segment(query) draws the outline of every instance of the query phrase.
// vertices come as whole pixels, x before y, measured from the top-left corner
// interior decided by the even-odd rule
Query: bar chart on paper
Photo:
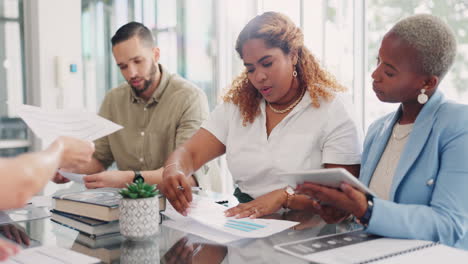
[[[242,231],[246,232],[250,232],[261,229],[266,227],[266,225],[263,225],[249,222],[249,221],[240,220],[236,220],[230,219],[224,224],[224,227]]]
[[[262,219],[261,218],[253,219],[247,218],[237,219],[233,217],[227,217],[223,214],[227,207],[220,205],[209,199],[203,197],[195,196],[190,209],[188,216],[198,222],[210,227],[236,236],[242,238],[255,238],[266,237],[284,230],[298,224],[298,222],[286,221],[282,220]]]

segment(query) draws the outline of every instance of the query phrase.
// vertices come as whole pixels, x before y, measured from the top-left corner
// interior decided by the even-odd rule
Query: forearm
[[[89,163],[84,164],[80,166],[76,169],[74,171],[75,173],[86,174],[86,175],[93,174],[101,172],[105,170],[105,168],[100,161],[93,157]]]
[[[165,168],[169,170],[177,170],[182,171],[184,175],[189,176],[187,175],[191,175],[202,165],[198,165],[194,164],[194,160],[193,154],[188,151],[184,146],[180,146],[182,147],[177,148],[169,157],[165,163],[164,169]],[[162,169],[161,174],[163,171]]]
[[[296,194],[290,203],[289,208],[295,210],[310,210],[315,211],[314,205],[312,200],[307,196],[306,195]]]
[[[400,204],[376,198],[374,198],[374,207],[367,231],[376,234],[391,237],[439,241],[447,245],[454,245],[464,234],[468,221],[466,217],[455,212],[451,212],[443,208],[436,208],[426,205],[420,205]]]
[[[0,194],[0,209],[21,207],[35,194],[41,190],[54,175],[61,162],[64,149],[62,142],[53,142],[46,150],[34,153],[24,154],[12,159],[5,159],[1,161],[0,169],[2,177],[2,184],[3,190]]]

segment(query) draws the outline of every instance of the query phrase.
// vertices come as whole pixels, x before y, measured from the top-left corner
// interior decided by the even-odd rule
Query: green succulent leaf
[[[134,199],[145,198],[154,197],[159,194],[159,190],[158,190],[156,185],[151,185],[144,182],[140,179],[139,179],[134,183],[128,184],[127,182],[126,186],[127,187],[122,189],[118,192],[125,198]]]

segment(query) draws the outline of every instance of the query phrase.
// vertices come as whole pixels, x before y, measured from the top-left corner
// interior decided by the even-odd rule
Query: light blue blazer
[[[416,120],[412,131],[401,155],[395,173],[391,188],[389,200],[374,199],[374,209],[367,230],[368,232],[389,237],[439,241],[444,244],[468,250],[468,106],[447,101],[441,92],[436,91],[420,112]],[[389,139],[394,125],[401,113],[401,108],[397,111],[385,116],[372,124],[369,129],[365,140],[360,179],[364,184],[369,185],[371,178]]]

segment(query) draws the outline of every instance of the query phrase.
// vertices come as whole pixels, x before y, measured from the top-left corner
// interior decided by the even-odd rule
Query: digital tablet
[[[350,185],[363,192],[376,196],[374,192],[369,189],[368,187],[363,184],[354,176],[346,170],[342,168],[333,168],[329,169],[321,169],[305,171],[290,172],[286,173],[280,173],[286,177],[293,177],[296,184],[301,184],[305,182],[312,182],[321,185],[333,188],[339,189],[342,182],[348,183]]]

